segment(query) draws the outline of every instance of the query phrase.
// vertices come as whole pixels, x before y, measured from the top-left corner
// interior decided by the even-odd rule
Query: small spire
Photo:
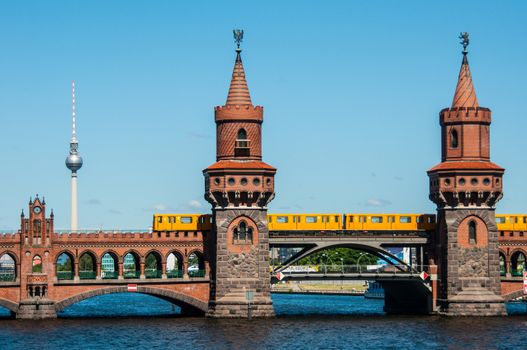
[[[43,205],[47,204],[45,202],[45,198],[43,195],[42,200],[42,205]]]
[[[21,213],[21,217],[25,217],[24,211],[22,208]]]
[[[52,208],[50,213],[50,217],[54,217],[53,208]]]
[[[237,45],[236,52],[236,58],[232,76],[232,78],[226,103],[226,105],[252,105],[252,104],[248,87],[241,57],[241,51],[240,45],[243,40],[243,30],[237,29],[233,30],[234,36],[235,41]]]
[[[32,205],[32,198],[30,195],[29,204],[30,205]]]
[[[76,134],[76,119],[75,100],[75,83],[76,82],[72,81],[72,138],[71,143],[77,143]]]
[[[452,108],[478,107],[478,104],[474,87],[468,62],[467,55],[468,54],[467,47],[469,44],[469,34],[466,32],[462,32],[459,37],[462,41],[459,43],[464,47],[462,52],[463,56],[461,68],[459,73],[458,80],[455,93],[452,104]]]

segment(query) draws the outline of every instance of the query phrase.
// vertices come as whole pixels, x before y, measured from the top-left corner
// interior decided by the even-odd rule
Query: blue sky
[[[76,80],[79,150],[85,162],[79,173],[79,226],[85,228],[147,228],[154,212],[208,212],[211,208],[203,199],[204,183],[201,171],[215,161],[215,128],[212,108],[225,102],[235,56],[231,29],[244,28],[243,58],[253,103],[264,106],[264,160],[278,168],[276,184],[277,196],[270,206],[272,212],[434,212],[434,205],[429,201],[426,170],[440,161],[439,111],[451,104],[461,60],[458,32],[470,31],[469,61],[480,105],[493,109],[491,159],[507,169],[504,181],[505,198],[498,204],[498,212],[527,212],[526,109],[527,54],[525,17],[527,3],[519,1],[441,1],[267,1],[263,2],[175,1],[1,1],[0,6],[0,151],[0,230],[18,228],[20,208],[26,208],[29,195],[45,195],[49,207],[54,208],[57,228],[69,227],[70,177],[64,163],[71,134],[71,81]]]

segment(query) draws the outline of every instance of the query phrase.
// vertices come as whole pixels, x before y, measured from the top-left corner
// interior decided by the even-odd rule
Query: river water
[[[508,310],[513,316],[498,318],[450,318],[434,316],[387,316],[382,311],[383,301],[351,296],[277,294],[272,296],[277,318],[262,320],[220,320],[178,317],[179,309],[160,299],[140,294],[128,293],[101,296],[85,300],[66,309],[57,320],[30,321],[0,320],[0,350],[19,349],[226,349],[432,349],[527,349],[527,303],[508,304]]]

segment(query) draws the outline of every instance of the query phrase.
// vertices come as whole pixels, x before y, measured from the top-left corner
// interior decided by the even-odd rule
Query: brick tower
[[[20,265],[20,289],[21,293],[19,310],[17,314],[18,318],[36,319],[55,318],[56,314],[54,306],[54,302],[48,299],[49,288],[53,286],[50,276],[54,276],[54,258],[52,252],[52,240],[54,229],[54,216],[52,211],[50,217],[46,219],[46,204],[44,198],[42,200],[37,196],[35,200],[30,199],[29,204],[29,218],[26,218],[23,211],[21,215],[20,246],[21,267]]]
[[[208,315],[214,317],[268,317],[274,315],[270,293],[269,250],[267,219],[267,206],[274,196],[274,176],[277,170],[262,161],[261,130],[263,119],[263,107],[252,104],[242,62],[240,44],[244,31],[235,30],[235,38],[238,45],[232,78],[226,104],[215,108],[215,120],[217,128],[217,162],[203,171],[205,178],[205,199],[212,205],[213,215],[213,233],[211,238],[213,247],[211,296]]]
[[[438,229],[434,244],[437,260],[439,280],[439,292],[438,296],[440,311],[453,315],[506,315],[504,303],[500,295],[500,282],[498,241],[495,217],[495,206],[502,196],[502,177],[505,170],[490,161],[490,137],[491,111],[478,105],[467,58],[468,33],[462,33],[463,57],[455,93],[451,108],[443,109],[439,115],[442,139],[442,162],[428,171],[430,182],[430,199],[437,205],[438,217]]]

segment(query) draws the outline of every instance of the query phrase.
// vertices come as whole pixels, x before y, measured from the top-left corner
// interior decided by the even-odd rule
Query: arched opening
[[[35,273],[42,273],[42,259],[39,255],[35,255],[32,261],[32,272]]]
[[[104,254],[101,260],[101,278],[106,279],[117,279],[118,277],[118,272],[119,274],[118,267],[117,257],[114,253],[108,252]]]
[[[233,233],[233,244],[252,244],[253,242],[253,229],[247,225],[247,223],[243,220],[242,220],[237,227],[234,228]]]
[[[79,262],[79,278],[82,279],[95,279],[96,277],[96,261],[95,257],[92,253],[88,252],[84,252],[80,257]]]
[[[6,253],[1,256],[0,257],[0,282],[12,282],[16,281],[16,264],[15,259],[8,253]]]
[[[525,270],[526,264],[526,258],[525,254],[521,251],[516,251],[511,257],[511,275],[514,276],[523,276],[523,271]]]
[[[506,262],[505,255],[501,252],[499,252],[499,256],[500,274],[501,276],[505,276],[506,274]]]
[[[196,251],[192,253],[191,253],[188,258],[188,265],[187,272],[190,278],[191,277],[204,277],[205,275],[205,267],[204,263],[203,256],[200,252]]]
[[[458,135],[458,133],[456,129],[452,129],[450,133],[450,144],[451,148],[457,148],[459,144]]]
[[[140,266],[139,261],[140,261],[139,257],[136,253],[132,252],[128,252],[124,257],[123,262],[123,277],[126,279],[135,278],[139,278],[140,276]]]
[[[249,156],[250,142],[248,139],[246,129],[242,128],[238,130],[236,139],[235,144],[235,151],[236,155],[243,156]]]
[[[68,252],[62,252],[58,257],[56,263],[56,275],[58,280],[73,280],[74,276],[74,267],[73,258]]]
[[[155,252],[151,252],[146,256],[145,261],[145,277],[148,278],[161,278],[162,274],[162,270],[161,257],[159,253]]]
[[[183,277],[183,259],[181,254],[177,252],[173,252],[168,255],[166,263],[166,272],[167,278],[178,278]]]
[[[468,227],[469,235],[468,233],[469,240],[469,244],[476,244],[477,242],[477,231],[476,222],[473,220],[472,219],[469,223]]]

